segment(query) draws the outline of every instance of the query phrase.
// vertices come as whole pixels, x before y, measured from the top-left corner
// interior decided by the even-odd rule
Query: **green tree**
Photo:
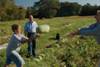
[[[73,3],[65,2],[60,4],[61,7],[58,13],[58,16],[65,16],[78,15],[80,11],[81,7],[82,6],[77,3]]]
[[[34,14],[33,12],[33,16],[35,14],[36,15],[37,13],[37,17],[41,17],[39,18],[43,17],[50,18],[56,16],[57,12],[60,7],[59,2],[59,0],[41,0],[38,2],[36,2],[33,8]],[[34,11],[34,9],[35,9],[35,10]]]
[[[0,0],[0,21],[10,20],[21,19],[25,18],[26,12],[26,10],[24,8],[16,6],[14,0]]]
[[[99,6],[95,5],[96,6],[93,6],[88,3],[83,6],[82,7],[80,14],[80,15],[84,16],[89,15],[95,15],[97,10]]]

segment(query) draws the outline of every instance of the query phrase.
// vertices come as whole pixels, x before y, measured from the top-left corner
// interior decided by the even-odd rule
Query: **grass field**
[[[84,27],[95,22],[95,19],[92,17],[83,17],[77,16],[74,16],[70,17],[59,17],[50,19],[46,19],[38,20],[40,19],[35,19],[38,23],[39,25],[43,24],[47,24],[50,25],[51,29],[49,33],[47,33],[41,34],[41,35],[37,40],[37,58],[26,58],[27,50],[27,46],[26,44],[22,46],[21,52],[20,52],[26,62],[27,63],[23,66],[25,67],[97,67],[98,62],[100,57],[100,46],[96,44],[95,39],[94,41],[93,37],[86,37],[86,39],[85,40],[80,39],[79,36],[73,37],[75,38],[70,38],[66,36],[67,34],[68,33],[82,27]],[[12,33],[10,29],[10,26],[15,23],[16,23],[22,26],[22,28],[27,20],[18,20],[16,21],[10,21],[2,23],[0,23],[0,30],[3,30],[3,32],[0,32],[0,44],[2,44],[8,42],[9,38],[10,37]],[[60,33],[62,39],[60,43],[60,45],[55,43],[55,41],[50,39],[50,38],[55,37],[56,33]],[[1,50],[3,51],[0,51],[0,67],[3,67],[3,65],[5,61],[5,50]],[[47,45],[52,45],[52,48],[46,48]],[[16,67],[13,65],[9,66],[12,67]]]

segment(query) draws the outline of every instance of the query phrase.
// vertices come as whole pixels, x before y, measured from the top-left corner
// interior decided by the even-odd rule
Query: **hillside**
[[[93,37],[87,37],[84,39],[80,39],[80,36],[75,36],[77,37],[72,38],[65,36],[70,32],[76,30],[76,29],[84,27],[95,22],[96,21],[92,18],[94,17],[84,17],[76,16],[72,16],[70,17],[60,17],[49,19],[44,19],[40,20],[38,19],[34,19],[37,21],[39,25],[43,24],[47,24],[50,25],[51,29],[52,30],[48,33],[41,34],[41,35],[37,40],[37,57],[35,58],[28,58],[26,57],[27,53],[27,44],[23,45],[20,53],[23,57],[26,63],[24,67],[97,67],[98,62],[100,57],[100,46],[96,44],[95,39],[94,41]],[[0,23],[0,30],[2,30],[5,32],[1,32],[0,35],[0,43],[2,44],[8,42],[9,38],[10,37],[12,32],[11,33],[10,26],[15,23],[16,23],[22,26],[22,29],[27,20],[20,20],[15,21],[10,21],[2,23]],[[0,67],[3,67],[3,65],[5,61],[5,50],[1,50],[3,51],[0,51]],[[55,37],[56,33],[60,33],[60,34],[62,38],[60,44],[56,44],[54,39],[53,41],[51,38]],[[51,45],[50,49],[45,47],[49,45]],[[9,66],[12,67],[16,67],[13,65]],[[7,35],[7,38],[3,38],[6,37]]]

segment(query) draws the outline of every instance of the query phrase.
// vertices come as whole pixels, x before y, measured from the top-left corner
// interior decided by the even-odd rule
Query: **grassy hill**
[[[27,44],[23,45],[20,53],[23,57],[26,62],[25,66],[23,67],[96,67],[97,64],[99,60],[100,56],[100,46],[96,44],[95,39],[94,41],[93,37],[87,37],[84,39],[80,39],[79,36],[72,38],[66,36],[67,34],[68,33],[77,29],[88,25],[95,22],[96,21],[92,18],[94,17],[85,17],[73,16],[71,17],[60,17],[49,19],[45,19],[41,20],[35,19],[38,23],[39,25],[43,24],[47,24],[50,25],[51,29],[52,30],[48,33],[41,34],[41,35],[37,40],[37,58],[26,58],[27,50]],[[0,32],[0,42],[1,44],[7,42],[12,33],[10,29],[10,26],[15,23],[16,23],[22,26],[22,29],[27,20],[18,20],[16,21],[10,21],[2,23],[0,23],[0,30],[3,30],[3,32]],[[54,40],[51,40],[52,37],[55,37],[56,33],[60,33],[60,34],[62,38],[60,44],[56,44]],[[5,50],[1,51],[0,52],[0,67],[3,67],[3,65],[5,61]],[[53,45],[52,46],[51,48],[47,48],[45,47],[49,45]],[[14,67],[14,65],[9,66],[12,67]]]

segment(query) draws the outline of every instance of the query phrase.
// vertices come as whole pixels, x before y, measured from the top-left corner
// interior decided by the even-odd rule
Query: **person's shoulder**
[[[17,38],[18,38],[18,35],[17,34],[13,34],[12,37]]]
[[[14,35],[13,33],[10,38],[11,39],[16,37],[15,33]]]
[[[18,36],[16,34],[12,34],[10,40],[14,40],[18,39]]]
[[[22,34],[16,35],[18,34],[15,34],[13,35],[14,39],[18,39],[19,41],[22,37]]]
[[[12,37],[16,37],[17,35],[16,34],[12,34]]]

